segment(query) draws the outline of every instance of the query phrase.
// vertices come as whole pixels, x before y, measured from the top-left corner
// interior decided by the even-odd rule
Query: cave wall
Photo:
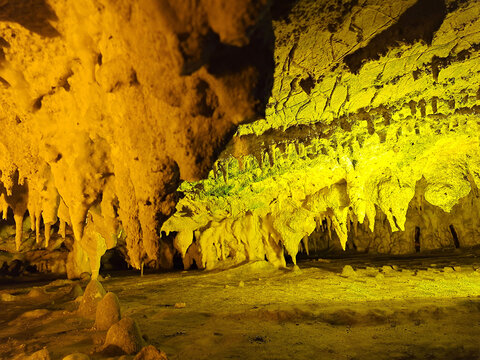
[[[182,256],[185,268],[194,264],[203,268],[227,266],[247,260],[266,259],[279,266],[285,266],[284,251],[295,261],[298,250],[348,247],[375,253],[403,254],[449,247],[478,245],[478,186],[480,179],[479,135],[480,91],[480,4],[476,1],[419,0],[415,1],[315,1],[299,0],[289,9],[273,7],[275,40],[275,81],[264,119],[240,126],[206,180],[180,185],[184,196],[177,205],[177,212],[162,226],[165,232],[175,234],[173,245]]]
[[[0,138],[0,204],[6,227],[15,223],[15,236],[2,238],[2,254],[20,258],[32,250],[45,248],[49,251],[65,247],[69,250],[68,259],[63,262],[70,278],[87,271],[97,275],[101,256],[110,248],[121,246],[129,263],[138,269],[146,262],[163,262],[168,267],[172,249],[160,239],[160,226],[173,211],[177,201],[176,188],[181,180],[198,180],[206,174],[239,123],[250,121],[264,115],[265,103],[270,92],[273,69],[273,34],[268,1],[224,1],[212,0],[190,1],[148,0],[135,1],[101,0],[76,1],[64,0],[0,0],[0,119],[2,130]],[[24,228],[24,220],[30,224],[30,230]]]

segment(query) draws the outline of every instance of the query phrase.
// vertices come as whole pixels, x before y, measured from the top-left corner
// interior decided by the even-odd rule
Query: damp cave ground
[[[115,292],[119,297],[123,314],[135,319],[150,343],[165,351],[170,359],[397,359],[480,359],[478,332],[480,325],[480,248],[467,250],[459,249],[426,255],[396,256],[353,255],[341,258],[306,259],[299,262],[299,268],[278,270],[263,262],[248,263],[226,271],[181,271],[165,273],[147,273],[142,277],[131,271],[104,273],[102,283],[106,290]],[[46,346],[54,360],[73,352],[85,352],[95,359],[107,358],[92,351],[102,344],[106,333],[92,330],[93,322],[71,315],[77,304],[68,293],[75,284],[86,287],[86,282],[36,277],[14,285],[4,280],[0,286],[0,359],[12,359],[21,354],[30,354]],[[185,303],[185,307],[177,308],[179,303]],[[30,292],[34,287],[41,291]],[[356,271],[349,271],[348,264]]]

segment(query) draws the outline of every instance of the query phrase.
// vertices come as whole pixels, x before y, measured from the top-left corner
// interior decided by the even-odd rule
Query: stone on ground
[[[105,296],[106,292],[101,283],[96,280],[91,280],[86,288],[78,310],[78,314],[83,317],[91,319],[95,319],[97,306],[101,299]]]
[[[357,275],[356,271],[353,269],[351,265],[345,265],[342,271],[342,274],[340,274],[344,277],[356,277]]]
[[[36,352],[29,356],[24,358],[24,360],[51,360],[49,352],[47,349],[48,348],[43,348],[43,349]]]
[[[168,358],[165,352],[159,350],[155,347],[151,345],[149,345],[145,347],[135,356],[134,360],[168,360]]]
[[[132,319],[127,316],[115,324],[111,326],[107,333],[107,334],[104,346],[104,350],[108,350],[117,348],[129,355],[138,353],[144,345],[144,341],[142,337],[137,323]]]
[[[117,296],[113,292],[108,292],[104,297],[98,304],[96,311],[96,317],[95,326],[97,330],[107,330],[114,324],[121,320],[121,314],[119,301]]]

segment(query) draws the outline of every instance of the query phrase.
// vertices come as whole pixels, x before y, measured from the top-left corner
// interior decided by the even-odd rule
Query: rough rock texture
[[[96,311],[95,326],[97,330],[107,330],[114,324],[118,322],[121,318],[121,313],[119,300],[115,294],[109,291],[98,304]]]
[[[164,351],[159,351],[158,349],[151,345],[149,345],[145,347],[135,356],[134,360],[168,360],[168,358]]]
[[[96,318],[97,307],[106,294],[105,290],[99,281],[95,280],[91,280],[87,286],[84,293],[79,306],[78,310],[78,314],[86,318],[92,319]]]
[[[163,230],[174,235],[173,245],[180,255],[186,268],[195,263],[198,267],[209,268],[264,258],[279,266],[285,265],[284,251],[294,260],[299,250],[309,253],[309,249],[350,248],[369,252],[400,254],[446,247],[472,246],[479,243],[478,208],[478,186],[480,182],[480,136],[480,5],[479,1],[421,0],[390,1],[378,0],[348,1],[316,1],[299,0],[291,9],[273,6],[275,38],[275,80],[265,119],[241,126],[205,181],[182,184],[183,197],[177,205],[177,213],[164,224]]]
[[[108,351],[113,350],[112,348],[117,348],[129,355],[135,354],[141,350],[144,344],[144,341],[142,337],[137,323],[129,317],[125,317],[114,325],[108,330],[104,346],[104,349]]]
[[[202,178],[239,123],[256,119],[263,113],[270,89],[273,70],[273,38],[268,1],[228,1],[211,0],[191,1],[161,0],[124,1],[110,0],[36,0],[26,1],[0,0],[0,119],[2,130],[0,141],[0,208],[4,218],[16,224],[15,239],[7,251],[26,251],[36,247],[59,248],[64,239],[69,252],[65,267],[69,277],[77,277],[85,271],[97,276],[101,257],[106,250],[118,245],[124,248],[129,263],[136,268],[150,262],[166,267],[171,266],[172,248],[159,237],[159,228],[177,204],[175,191],[180,179],[193,180]],[[22,225],[27,215],[36,243],[26,242]]]

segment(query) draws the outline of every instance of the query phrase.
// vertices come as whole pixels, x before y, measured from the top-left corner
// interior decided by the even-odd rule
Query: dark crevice
[[[293,264],[293,260],[291,256],[290,255],[285,253],[284,255],[285,261],[287,265],[291,265]]]
[[[451,232],[455,248],[460,248],[460,244],[458,238],[458,236],[455,229],[453,225],[452,224],[448,226]]]
[[[390,48],[395,47],[402,43],[410,45],[418,41],[423,41],[428,44],[431,44],[434,35],[443,22],[447,13],[446,5],[444,0],[418,0],[415,4],[408,9],[401,15],[396,23],[376,36],[364,47],[345,57],[344,62],[352,73],[358,73],[364,62],[372,60],[377,60],[386,54]]]
[[[306,77],[308,78],[302,79],[298,82],[300,86],[307,95],[310,95],[312,89],[314,88],[315,84],[315,80],[310,76]]]
[[[9,82],[2,77],[0,77],[0,84],[2,84],[5,88],[9,88],[11,86]]]
[[[418,253],[420,252],[420,229],[417,225],[415,228],[415,239],[414,237],[415,252]]]
[[[189,270],[198,270],[198,266],[194,258],[192,261],[192,263],[189,268]]]
[[[173,257],[173,269],[176,270],[184,270],[184,266],[182,257],[180,253],[178,252],[177,251]]]
[[[33,106],[33,111],[37,111],[41,109],[42,105],[42,101],[44,97],[44,95],[43,95],[39,97],[34,101]]]
[[[397,229],[401,230],[400,229],[400,228],[397,222],[397,220],[395,216],[393,215],[392,217],[395,225]],[[390,209],[390,213],[392,210],[393,209]]]
[[[197,114],[206,117],[210,117],[214,114],[215,110],[218,106],[218,99],[215,93],[207,82],[200,80],[197,84],[195,88],[196,95],[196,103],[193,107],[191,116],[195,116]]]

